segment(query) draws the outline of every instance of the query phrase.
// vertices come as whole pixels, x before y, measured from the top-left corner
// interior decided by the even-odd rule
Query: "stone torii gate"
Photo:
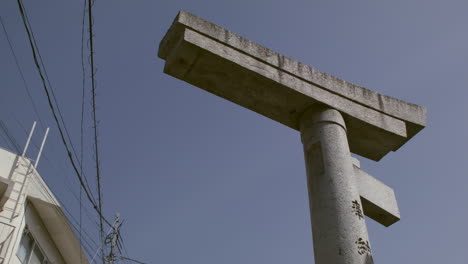
[[[393,190],[360,169],[359,161],[351,156],[352,153],[377,161],[391,151],[396,151],[425,126],[426,108],[374,92],[321,72],[301,63],[286,57],[184,11],[180,11],[160,44],[158,56],[166,61],[164,71],[168,74],[279,122],[300,132],[304,149],[312,226],[315,262],[319,264],[368,264],[373,262],[364,214],[387,227],[401,218]]]

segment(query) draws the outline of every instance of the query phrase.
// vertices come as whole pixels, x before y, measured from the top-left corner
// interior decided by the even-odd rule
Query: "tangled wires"
[[[120,234],[120,229],[123,223],[119,222],[119,215],[116,215],[116,218],[113,226],[112,227],[111,232],[105,237],[104,242],[106,247],[110,247],[110,251],[107,257],[106,258],[109,263],[113,263],[113,262],[121,259],[122,253],[121,255],[122,247],[122,240]]]

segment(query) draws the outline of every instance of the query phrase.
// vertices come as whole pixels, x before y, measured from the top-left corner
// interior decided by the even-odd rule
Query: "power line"
[[[92,0],[88,0],[88,23],[89,29],[90,47],[91,69],[91,79],[92,93],[93,119],[94,135],[95,157],[96,172],[98,195],[98,202],[99,210],[102,214],[102,201],[101,184],[100,167],[99,160],[98,137],[98,132],[96,108],[96,94],[95,71],[94,57],[93,28],[93,19],[92,10],[93,4]],[[104,238],[104,229],[102,220],[100,220],[100,228],[102,243]],[[105,262],[104,256],[102,259],[103,263]]]
[[[146,263],[138,261],[139,260],[132,259],[127,257],[121,256],[121,259],[127,260],[137,263],[142,264],[146,264]]]
[[[47,73],[46,68],[35,38],[34,32],[32,31],[32,27],[29,22],[29,19],[23,4],[22,5],[22,0],[20,0],[24,13],[21,13],[25,15],[24,16],[23,22],[27,23],[27,26],[30,30],[30,37],[31,35],[30,41],[32,40],[36,52],[39,58],[39,61],[43,70],[43,75],[44,75],[49,87],[52,98],[54,102],[57,107],[57,112],[60,117],[60,121],[62,122],[63,128],[67,137],[74,155],[77,160],[78,164],[81,161],[79,160],[77,155],[72,141],[66,125],[65,120],[60,109],[60,103],[59,105],[56,95],[55,97],[55,92],[52,86]]]
[[[90,192],[85,185],[82,176],[82,164],[80,164],[80,173],[73,158],[63,132],[64,129],[66,133],[75,157],[79,163],[85,162],[81,154],[79,159],[78,159],[71,139],[65,124],[64,119],[60,111],[59,105],[48,77],[45,71],[45,67],[37,46],[35,39],[21,0],[17,0],[24,25],[28,34],[29,41],[32,51],[35,64],[41,78],[44,89],[46,93],[49,105],[59,130],[62,141],[68,153],[68,157],[77,176],[80,182],[81,187],[85,192],[88,199],[99,214],[100,226],[101,231],[103,234],[103,221],[110,225],[109,221],[106,220],[102,214],[102,202],[101,183],[98,146],[98,130],[96,114],[96,88],[94,64],[93,28],[92,5],[91,0],[88,1],[88,5],[90,34],[91,64],[92,91],[93,101],[93,113],[95,148],[96,173],[98,184],[98,203],[97,205]],[[84,93],[83,91],[82,114],[82,121],[84,114]],[[56,112],[54,105],[51,100],[51,94],[57,108]],[[83,151],[83,140],[80,140],[81,146],[80,150]],[[58,111],[60,119],[56,116]],[[121,259],[132,260],[128,258],[123,258]],[[83,131],[83,121],[82,122],[82,133]],[[62,122],[63,130],[60,122]],[[84,138],[82,134],[80,138]],[[40,60],[38,62],[38,55]]]
[[[60,172],[64,174],[64,175],[68,175],[68,173],[65,173],[65,171],[63,167],[59,167],[49,159],[48,155],[44,153],[43,156],[46,161],[56,170],[56,172]],[[10,113],[10,114],[23,131],[26,136],[28,136],[28,132],[27,130],[21,122],[17,119],[13,113]],[[83,177],[88,188],[89,189],[91,189],[88,184],[87,178],[83,171],[82,173]],[[39,147],[33,140],[32,142],[34,147],[35,145],[36,149],[39,149]],[[58,171],[59,169],[62,171]],[[69,188],[67,184],[66,186]],[[73,192],[71,193],[75,195]],[[71,189],[68,190],[72,191]]]
[[[15,53],[7,31],[2,18],[0,15],[0,22],[2,25],[3,31],[6,37],[9,47],[14,59],[17,68],[22,80],[28,97],[30,101],[34,111],[42,127],[44,128],[44,124],[42,121],[37,108],[30,91],[26,81],[22,70],[19,64],[17,57]]]
[[[81,111],[80,142],[80,155],[81,163],[80,172],[83,173],[84,160],[83,155],[84,133],[84,124],[85,92],[86,78],[84,58],[84,44],[83,46],[84,38],[85,25],[86,5],[86,0],[84,0],[83,3],[82,27],[81,32],[81,55],[82,77],[82,98]],[[79,210],[80,224],[80,229],[79,233],[80,239],[80,244],[81,246],[82,233],[81,235],[82,213],[82,188],[80,185],[80,193],[79,200],[80,206]],[[82,264],[82,258],[80,254],[80,264]]]
[[[53,207],[56,212],[57,213],[62,215],[66,218],[68,219],[72,219],[74,221],[68,221],[75,232],[78,232],[78,228],[76,226],[77,221],[73,216],[71,213],[63,203],[57,196],[56,198],[61,206],[70,217],[67,217],[64,212],[59,209],[55,206]],[[84,230],[84,235],[85,233],[86,237],[83,237],[83,240],[88,247],[82,247],[86,253],[86,254],[91,255],[90,250],[91,250],[96,247],[97,247],[97,244],[89,234],[85,231]],[[54,199],[53,198],[47,190],[40,181],[40,180],[34,177],[33,177],[40,186],[42,189],[38,190],[44,195],[49,196],[50,199]],[[80,240],[80,247],[83,245]],[[91,246],[91,242],[95,245],[93,246],[92,244]]]
[[[72,220],[73,221],[69,221],[69,222],[75,231],[78,232],[78,229],[75,224],[79,222],[76,219],[70,211],[59,197],[52,196],[52,195],[47,188],[44,181],[39,179],[39,176],[34,173],[32,175],[34,180],[35,180],[41,189],[39,189],[39,193],[40,192],[45,196],[52,200],[57,199],[60,205],[60,207],[64,209],[65,211],[69,216],[70,217],[65,217]],[[88,237],[82,240],[91,248],[97,247],[97,244],[93,239],[89,233],[84,230],[83,232]],[[71,190],[67,184],[65,186],[73,195],[76,199],[76,196],[73,191],[74,190]],[[55,211],[65,216],[65,214],[61,211],[58,208],[54,207]],[[90,215],[87,215],[92,222],[97,226],[99,225],[95,222],[94,222]],[[89,251],[90,250],[84,247],[84,249],[88,255],[90,255]],[[94,243],[95,246],[92,246],[88,240],[89,240]],[[47,159],[46,155],[44,153],[44,157]],[[33,143],[33,145],[37,147],[38,146]],[[80,244],[81,246],[81,242],[80,240]],[[26,130],[25,133],[27,134]]]
[[[102,247],[103,249],[104,245],[103,243],[100,247],[100,248],[97,249],[95,254],[91,260],[90,264],[92,264],[93,263],[95,258],[98,254],[99,251],[103,252],[102,251]],[[107,235],[108,233],[109,235],[114,228],[114,224],[115,226],[116,222],[115,220],[114,223],[112,225],[111,224],[109,229],[107,233]],[[101,257],[105,258],[105,256],[103,256]],[[103,258],[103,262],[105,261]]]
[[[127,248],[122,237],[120,237],[120,241],[124,250],[125,254],[125,256],[121,256],[121,257],[127,264],[127,260],[130,261],[138,263],[145,264],[145,263],[138,261],[129,257],[128,258],[129,254],[129,252],[128,254]],[[128,257],[125,257],[126,256]]]
[[[58,174],[68,175],[68,173],[65,173],[63,167],[57,167],[56,164],[51,161],[46,153],[43,153],[42,156],[51,167],[53,167]],[[78,202],[79,200],[76,194],[71,188],[67,181],[64,181],[64,184],[67,189],[73,196]],[[15,120],[22,130],[25,135],[28,136],[28,133],[26,129],[16,117],[12,114],[11,115]],[[99,228],[99,224],[93,219],[92,218],[89,211],[88,211],[86,207],[84,207],[84,210],[89,220],[96,224],[96,227]],[[39,150],[39,146],[33,141],[32,140],[32,146]],[[80,188],[81,190],[81,185]]]
[[[30,177],[28,183],[25,182],[24,184],[29,184],[29,183],[33,178],[37,184],[38,189],[37,190],[52,201],[58,200],[59,204],[62,204],[62,206],[58,205],[59,206],[54,206],[52,207],[54,211],[61,215],[66,219],[68,219],[60,208],[62,208],[66,210],[74,220],[73,216],[59,199],[53,196],[45,185],[45,184],[40,178],[35,169],[34,171],[31,175],[32,179]],[[85,234],[89,236],[87,237],[89,238],[84,241],[91,247],[92,247],[89,243],[88,239],[90,239],[95,245],[96,243],[87,233]],[[26,201],[26,205],[25,212],[22,217],[22,222],[23,222],[25,218],[26,212],[28,209],[28,205],[29,207],[27,200]],[[75,229],[77,228],[73,225],[73,222],[68,221],[69,224]],[[29,159],[20,157],[21,159],[25,159],[31,162],[33,161],[29,160]],[[18,234],[15,239],[16,240],[18,236]],[[89,250],[87,253],[89,254]]]
[[[118,260],[122,260],[126,262],[131,261],[137,263],[146,264],[131,258],[122,255],[122,249],[124,249],[124,245],[120,230],[123,224],[123,221],[120,221],[120,217],[118,213],[115,217],[114,225],[112,227],[112,231],[108,233],[105,239],[105,244],[110,247],[110,251],[107,257],[108,262],[111,264]],[[128,253],[125,254],[128,255]],[[117,253],[118,250],[118,255]]]
[[[33,177],[41,189],[38,191],[52,200],[56,199],[64,210],[63,212],[59,211],[59,209],[55,207],[53,208],[60,214],[65,215],[64,212],[68,215],[69,222],[73,229],[77,233],[81,233],[79,228],[76,226],[80,224],[67,207],[63,201],[57,196],[52,196],[45,185],[45,182],[41,181],[34,173]],[[94,249],[99,247],[95,240],[92,237],[86,230],[81,228],[83,230],[84,236],[80,240],[80,244],[85,253],[90,257],[92,256],[91,253]],[[84,211],[89,219],[93,225],[90,225],[96,227],[99,231],[99,224],[90,216],[89,212],[85,206]],[[77,201],[78,199],[75,193],[65,181],[65,186]],[[48,160],[47,155],[43,153],[43,155],[52,166],[54,164]],[[21,124],[23,131],[27,136],[27,132],[24,128]],[[38,147],[34,142],[32,142],[33,146]]]
[[[78,229],[75,225],[79,223],[70,211],[61,200],[59,197],[54,196],[49,192],[48,188],[43,181],[39,177],[36,173],[32,173],[32,177],[41,189],[39,189],[39,193],[40,191],[44,196],[48,197],[52,201],[56,199],[58,201],[60,208],[63,208],[66,213],[70,216],[71,221],[69,221],[69,222],[73,228],[77,231]],[[89,234],[85,230],[84,233],[92,243],[96,246],[98,245]],[[64,216],[68,219],[70,218],[66,217],[65,214],[56,207],[54,207],[54,210],[58,213]],[[86,240],[85,238],[85,242],[87,242]]]
[[[3,132],[1,135],[0,133],[0,135],[7,146],[8,148],[13,149],[14,147],[13,148],[8,138],[5,138],[5,136]]]
[[[11,134],[8,128],[3,121],[4,120],[0,120],[0,127],[4,133],[8,140],[16,151],[18,153],[20,153],[20,149],[19,145],[16,140]]]
[[[120,242],[124,251],[126,256],[129,256],[126,246],[122,238],[123,237],[118,237],[120,238]],[[127,262],[129,261],[125,260],[124,259],[125,263],[129,263]]]
[[[83,188],[88,199],[98,213],[101,219],[105,222],[110,226],[112,226],[103,215],[94,201],[89,191],[85,186],[83,178],[79,172],[75,162],[73,158],[69,147],[66,141],[63,130],[61,126],[54,106],[52,102],[49,90],[47,86],[46,81],[38,60],[37,51],[36,53],[37,48],[33,41],[32,33],[28,25],[27,19],[26,17],[24,8],[21,0],[17,0],[18,5],[23,22],[27,33],[35,64],[41,79],[43,87],[47,97],[49,106],[51,110],[60,133],[61,139],[67,151],[68,157],[71,163],[75,173],[80,183]]]
[[[56,198],[60,204],[61,204],[65,211],[70,216],[72,221],[70,223],[76,232],[81,234],[76,226],[78,222],[71,212],[65,205],[62,200],[58,196]],[[97,247],[97,243],[94,241],[86,230],[84,230],[84,234],[93,242],[95,246],[93,246],[89,243],[85,237],[84,241],[88,247],[92,249]],[[41,190],[38,190],[42,193],[47,196],[52,197],[47,190],[43,182],[36,179],[36,180],[41,186],[45,193]],[[86,215],[91,222],[99,229],[99,224],[95,221],[94,221],[86,208],[84,208]],[[27,137],[28,133],[25,128],[21,123],[12,113],[11,115],[22,129],[23,132]],[[79,200],[75,193],[65,181],[64,183],[66,188],[73,196],[78,202]],[[50,161],[47,154],[44,153],[43,156],[48,163],[57,170],[58,169],[53,162]],[[40,147],[32,140],[32,145],[38,149]],[[91,256],[87,247],[83,247],[87,254]],[[80,245],[84,245],[81,240],[80,238]],[[62,167],[62,174],[67,174],[63,171]],[[59,171],[56,172],[59,173]]]
[[[22,129],[26,136],[28,136],[28,132],[27,130],[21,122],[16,118],[14,114],[10,112],[10,115]],[[50,160],[46,154],[44,152],[44,157],[47,162],[53,167],[57,170],[58,170],[58,166]],[[83,172],[82,170],[81,175],[83,175],[84,181],[88,189],[91,189],[88,182],[86,175],[84,171]],[[63,167],[60,167],[61,171],[64,175],[68,175],[68,173],[65,173],[65,171]],[[35,143],[33,141],[34,146],[38,149],[39,149],[39,146]],[[53,148],[53,145],[50,146]],[[93,198],[94,200],[94,195]]]

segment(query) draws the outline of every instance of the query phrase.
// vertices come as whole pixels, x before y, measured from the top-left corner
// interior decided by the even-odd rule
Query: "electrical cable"
[[[96,172],[97,183],[98,197],[98,202],[99,210],[102,214],[102,201],[101,184],[100,167],[99,160],[98,137],[98,132],[96,108],[96,94],[95,71],[94,57],[93,28],[93,20],[92,9],[93,5],[92,0],[88,0],[88,21],[89,31],[90,47],[91,69],[91,78],[92,94],[92,98],[94,133],[95,158]],[[102,243],[104,238],[104,229],[102,220],[100,220],[100,227],[101,237]],[[106,261],[102,258],[103,263]],[[103,246],[102,250],[105,250]],[[101,254],[104,255],[104,251]]]
[[[45,159],[47,163],[53,167],[57,174],[70,175],[67,173],[65,173],[65,169],[62,167],[59,168],[56,164],[49,159],[48,155],[44,153],[42,157]],[[18,120],[14,114],[15,113],[10,112],[10,115],[16,122],[21,128],[26,136],[28,136],[28,132],[27,130],[22,123]],[[87,178],[84,172],[84,171],[80,174],[82,174],[85,181],[86,186],[90,189],[91,189],[88,184]],[[33,146],[38,150],[39,150],[39,146],[33,141],[32,142]],[[76,196],[75,194],[68,185],[64,182],[66,187],[68,187],[69,191]],[[86,210],[86,213],[89,214],[89,211]]]
[[[101,245],[100,248],[97,249],[95,254],[92,259],[90,263],[91,264],[95,261],[94,260],[98,253],[104,245]],[[113,226],[114,226],[116,222],[114,220],[114,222],[110,227],[108,232],[106,233],[108,234],[113,230]]]
[[[129,254],[127,250],[126,246],[122,238],[123,237],[118,237],[120,238],[120,242],[125,253],[125,256],[129,256]],[[125,260],[125,263],[127,263],[129,262]]]
[[[59,174],[68,175],[68,174],[64,172],[63,168],[60,168],[61,171],[59,171],[59,168],[49,159],[47,154],[43,153],[42,156],[51,167],[53,167],[57,174]],[[89,220],[95,224],[98,229],[99,229],[99,224],[93,219],[92,218],[89,211],[86,207],[84,207],[84,211]],[[69,184],[67,184],[67,181],[64,181],[64,185],[67,189],[78,202],[79,200],[76,194],[71,188]],[[18,119],[12,114],[13,117],[20,126],[22,129],[25,135],[28,136],[28,133],[24,126],[20,123]],[[39,146],[33,141],[31,141],[32,145],[38,150]]]
[[[59,170],[51,160],[49,159],[47,154],[43,153],[42,156],[46,161],[48,163],[55,169],[56,173],[60,174],[67,175],[63,170],[63,167],[61,173]],[[67,189],[78,202],[79,200],[76,194],[67,183],[65,180],[64,185]],[[93,220],[89,212],[85,206],[84,210],[89,220],[95,224],[97,228],[99,228],[99,224]],[[13,115],[14,118],[18,123],[21,127],[25,135],[28,136],[28,134],[25,128]],[[32,146],[33,146],[37,149],[39,149],[39,146],[33,141],[31,141]]]
[[[0,135],[3,140],[7,146],[10,150],[14,149],[14,147],[11,143],[11,140],[7,137],[5,137],[4,133],[6,132],[0,134]]]
[[[82,159],[78,159],[74,147],[67,129],[56,98],[45,69],[42,58],[37,48],[33,33],[29,32],[27,24],[31,28],[21,0],[18,0],[18,4],[29,39],[35,63],[40,75],[48,100],[49,104],[60,132],[62,141],[68,153],[68,157],[79,180],[81,185],[80,192],[80,233],[81,231],[81,188],[85,191],[88,199],[99,214],[100,228],[103,232],[103,220],[109,225],[111,224],[108,222],[102,214],[102,202],[101,183],[99,162],[98,141],[98,135],[96,113],[96,103],[94,59],[93,35],[92,26],[93,17],[91,12],[92,6],[91,0],[88,1],[89,10],[91,53],[91,66],[92,84],[93,106],[94,136],[95,134],[95,153],[98,188],[98,205],[84,185],[82,177],[83,171],[82,167],[83,157],[81,153],[80,158]],[[50,95],[46,85],[45,80],[47,80],[54,101],[58,108],[57,110],[59,114],[62,124],[66,133],[75,157],[80,165],[80,169],[81,173],[78,173],[76,165],[71,154],[71,152],[65,139],[63,131],[53,105],[50,99]],[[82,113],[82,123],[81,130],[83,133],[84,99],[84,92],[83,90]],[[42,71],[37,59],[36,49],[40,59],[40,63],[44,69],[44,74]],[[80,143],[81,146],[80,150],[83,151],[83,136],[82,134]],[[144,263],[125,257],[121,258],[139,263]],[[72,218],[74,216],[68,212]],[[85,82],[83,78],[83,87]],[[77,228],[73,225],[72,225],[75,229]],[[84,67],[82,63],[83,69],[84,71]]]
[[[139,260],[132,259],[127,257],[121,256],[121,258],[127,260],[137,263],[142,264],[146,264],[146,263],[138,261]]]
[[[70,219],[73,221],[69,221],[70,225],[78,232],[78,228],[74,225],[80,224],[70,211],[65,205],[59,197],[53,196],[50,192],[49,187],[43,181],[43,179],[39,178],[37,171],[35,171],[37,172],[32,174],[32,178],[37,184],[40,188],[39,192],[46,197],[47,197],[52,201],[56,200],[58,203],[58,207],[54,207],[55,211],[60,214],[64,216],[68,219]],[[94,245],[94,246],[98,246],[98,243],[93,239],[91,235],[84,230],[83,233]],[[61,212],[59,208],[63,208],[64,212]],[[68,217],[63,213],[66,212],[69,216],[70,217]]]
[[[5,124],[3,120],[0,120],[0,127],[3,131],[5,135],[6,136],[13,147],[17,152],[18,153],[20,153],[20,149],[19,145],[16,140],[11,134],[9,131],[8,127]]]
[[[61,215],[67,219],[71,219],[72,221],[69,220],[68,222],[73,229],[77,232],[78,232],[78,228],[76,226],[77,221],[73,216],[73,215],[60,199],[60,198],[51,195],[50,191],[46,188],[49,188],[43,185],[45,184],[42,179],[41,181],[39,178],[36,174],[31,175],[35,181],[39,186],[40,187],[39,192],[46,197],[49,197],[52,201],[57,200],[58,204],[60,205],[56,206],[53,207],[56,212],[57,213]],[[89,248],[93,248],[98,246],[98,245],[88,232],[85,231],[87,230],[83,230],[84,235],[83,240]],[[86,253],[90,255],[89,249]],[[68,218],[65,214],[66,212],[69,216]],[[58,208],[62,208],[65,210],[63,211]],[[91,242],[95,245],[93,246],[92,244],[91,246]]]
[[[57,111],[60,117],[59,121],[61,121],[64,130],[71,147],[73,154],[79,165],[80,161],[77,155],[69,133],[58,103],[55,93],[48,76],[43,60],[36,41],[34,33],[30,24],[29,19],[23,4],[21,0],[18,0],[18,4],[23,13],[21,13],[25,27],[28,33],[28,37],[30,42],[30,44],[33,48],[33,52],[37,53],[41,67],[42,65],[43,73],[48,84],[50,89],[50,93],[57,107]],[[86,175],[83,174],[84,181],[88,189],[91,190]],[[96,199],[94,197],[92,193],[90,193],[94,203]],[[40,76],[44,84],[43,76]],[[57,127],[59,125],[56,117]],[[70,156],[69,148],[66,148],[69,153]],[[58,130],[61,130],[60,126]],[[27,30],[30,29],[30,32]],[[24,13],[24,18],[23,16]],[[50,98],[49,99],[50,102]]]
[[[37,56],[35,47],[32,40],[32,35],[27,23],[24,8],[21,0],[17,0],[18,5],[28,37],[29,41],[32,51],[35,64],[40,76],[42,81],[43,87],[47,96],[49,106],[53,114],[54,118],[59,130],[62,141],[67,151],[69,159],[71,163],[77,177],[78,177],[79,181],[83,188],[88,199],[98,213],[101,219],[109,225],[112,225],[105,218],[92,198],[91,194],[86,188],[82,177],[79,172],[67,143],[65,139],[64,134],[57,116],[55,108],[52,103],[50,93],[47,87],[44,75],[39,64]]]
[[[84,44],[83,46],[84,38],[85,25],[86,5],[86,0],[84,0],[83,3],[82,28],[81,29],[81,55],[82,77],[82,98],[81,111],[80,142],[80,156],[81,160],[80,169],[81,174],[83,174],[84,159],[83,156],[84,132],[84,107],[85,95],[86,77],[84,59]],[[82,188],[80,185],[80,194],[79,199],[80,207],[79,211],[80,223],[80,229],[79,233],[80,239],[80,244],[81,246],[82,233],[81,235],[82,221]],[[80,254],[80,264],[82,264],[82,257]]]
[[[27,93],[36,114],[38,118],[41,122],[41,124],[43,123],[38,113],[36,105],[32,99],[32,98],[23,74],[18,62],[16,55],[14,51],[4,24],[2,19],[0,21],[1,23],[9,45],[19,72],[23,81]],[[2,120],[1,127],[2,129],[8,138],[8,140],[14,147],[18,153],[20,152],[19,147],[15,139],[11,137],[11,136],[6,125],[5,125]],[[64,207],[64,208],[76,223],[76,220],[66,207]],[[73,224],[72,222],[73,229],[78,230]],[[82,164],[80,164],[80,169],[82,173]],[[46,77],[49,84],[50,86],[50,80],[49,82],[47,75]],[[81,244],[81,232],[80,234],[80,246]],[[58,106],[58,103],[54,97],[55,102]],[[100,217],[101,221],[101,226],[102,224],[102,217]],[[81,221],[80,223],[80,227],[79,232],[81,229]],[[23,3],[19,3],[19,4],[21,10],[21,4]],[[41,62],[42,66],[44,67],[42,60]],[[84,113],[82,111],[82,119],[83,117]],[[83,148],[84,147],[81,147],[81,152]],[[81,155],[81,160],[83,160],[82,156]],[[69,140],[70,140],[69,134],[68,136]],[[61,118],[63,118],[64,117],[62,115]],[[40,77],[43,79],[43,76]],[[64,125],[63,119],[62,120],[62,121]],[[36,64],[37,66],[37,62],[36,60]],[[81,193],[81,189],[80,187],[80,191]],[[85,241],[88,243],[90,242]],[[83,104],[84,106],[84,101]],[[83,127],[82,130],[83,132]],[[68,130],[67,133],[68,135]],[[81,211],[81,206],[80,209]]]
[[[42,127],[44,130],[44,124],[40,116],[36,105],[34,101],[29,88],[26,81],[22,70],[20,66],[15,52],[14,51],[13,46],[11,42],[7,31],[2,18],[0,15],[0,22],[2,25],[3,31],[6,37],[10,50],[12,54],[18,71],[20,75],[24,85],[25,90],[27,94],[29,100],[38,119],[39,120]]]
[[[55,92],[52,86],[47,73],[43,58],[42,57],[38,46],[36,40],[31,24],[29,22],[29,18],[22,2],[22,0],[18,0],[18,4],[21,4],[21,6],[24,12],[24,17],[22,21],[26,23],[28,28],[30,29],[31,38],[29,40],[34,44],[35,52],[37,53],[39,60],[39,62],[43,70],[43,75],[44,75],[50,89],[50,92],[54,101],[54,102],[57,107],[57,111],[60,117],[60,120],[63,126],[66,135],[68,140],[70,143],[73,155],[74,155],[77,160],[78,164],[81,161],[79,160],[77,155],[72,141],[66,125],[65,120],[60,109],[60,105],[59,104],[56,95],[55,97]]]
[[[52,195],[45,183],[36,171],[36,173],[32,173],[31,177],[32,177],[40,188],[39,191],[43,196],[48,197],[52,201],[57,201],[59,205],[53,207],[56,212],[61,215],[67,219],[74,220],[72,221],[67,221],[76,233],[79,229],[76,227],[77,221],[73,216],[73,215],[59,198]],[[98,245],[90,235],[84,229],[83,232],[86,236],[82,238],[88,248],[84,247],[85,251],[88,256],[92,256],[91,255],[90,249],[97,247]],[[71,217],[68,217],[64,214],[66,213]],[[90,244],[90,240],[94,245],[94,246]],[[61,207],[65,211],[60,210]]]

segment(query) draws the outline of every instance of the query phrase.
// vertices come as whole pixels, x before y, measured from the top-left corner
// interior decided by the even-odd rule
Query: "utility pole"
[[[107,260],[109,264],[113,264],[118,260],[116,253],[117,249],[118,251],[118,247],[117,243],[120,235],[120,224],[121,226],[120,219],[120,215],[118,212],[115,216],[115,220],[113,225],[111,228],[112,230],[110,234],[105,238],[105,242],[106,244],[110,244],[110,251]]]

